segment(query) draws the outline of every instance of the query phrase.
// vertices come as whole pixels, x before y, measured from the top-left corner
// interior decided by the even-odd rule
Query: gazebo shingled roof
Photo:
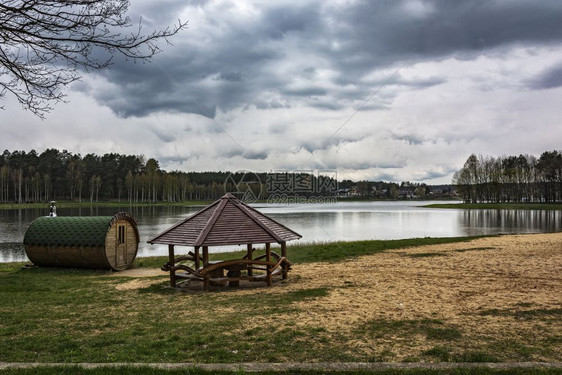
[[[148,241],[151,244],[162,244],[184,246],[209,246],[232,245],[262,243],[280,243],[301,238],[302,236],[249,206],[244,203],[228,192],[220,199]]]

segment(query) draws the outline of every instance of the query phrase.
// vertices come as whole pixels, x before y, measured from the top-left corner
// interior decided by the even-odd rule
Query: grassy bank
[[[370,255],[382,252],[388,250],[435,244],[442,244],[464,242],[483,237],[484,236],[473,236],[471,237],[455,237],[431,238],[433,237],[392,240],[374,240],[342,242],[314,243],[308,243],[296,245],[288,245],[287,250],[288,258],[294,263],[325,262],[337,262],[364,255]],[[155,257],[144,257],[135,259],[135,267],[159,267],[168,261],[168,256],[157,256]],[[209,254],[211,260],[222,260],[239,259],[246,254],[245,250],[240,252],[214,253]]]
[[[562,203],[437,203],[424,206],[422,207],[436,208],[459,209],[493,209],[516,210],[562,210]]]
[[[383,286],[366,278],[363,285],[340,276],[319,271],[313,283],[305,282],[302,271],[292,270],[288,281],[271,287],[207,292],[185,292],[169,289],[166,275],[141,278],[125,277],[115,273],[88,270],[41,268],[21,269],[21,264],[1,264],[0,269],[0,362],[97,362],[191,362],[214,363],[269,362],[365,362],[394,361],[391,351],[378,351],[375,356],[362,349],[362,342],[376,339],[382,348],[395,344],[405,345],[416,340],[423,340],[426,346],[411,354],[405,361],[470,362],[527,361],[539,358],[553,361],[562,359],[550,348],[561,344],[561,336],[556,324],[560,321],[562,310],[550,309],[534,309],[529,303],[510,309],[491,309],[475,312],[466,311],[475,321],[499,318],[511,323],[523,319],[550,330],[539,328],[528,337],[517,338],[476,336],[468,329],[434,311],[430,317],[400,317],[372,318],[357,323],[349,316],[344,329],[334,330],[320,322],[307,323],[307,317],[317,302],[334,295],[346,296],[355,289],[376,292]],[[298,266],[337,270],[343,263],[357,262],[360,255],[382,254],[398,249],[392,258],[402,263],[423,264],[432,259],[451,259],[471,253],[483,254],[493,248],[462,243],[473,238],[425,238],[393,241],[371,241],[295,246],[288,249],[289,258]],[[430,244],[456,247],[440,257],[411,257],[404,248]],[[137,267],[161,266],[165,258],[145,258],[137,260]],[[503,373],[491,371],[432,372],[387,371],[391,374],[456,373]],[[113,373],[113,369],[101,370],[81,370],[83,374]],[[28,370],[13,370],[14,374],[24,374]],[[376,279],[379,272],[374,267],[372,277]],[[340,310],[336,304],[329,316]],[[45,369],[40,373],[51,374],[53,370]],[[232,254],[214,255],[224,259]],[[145,373],[155,373],[152,368]],[[323,283],[324,278],[332,283]]]

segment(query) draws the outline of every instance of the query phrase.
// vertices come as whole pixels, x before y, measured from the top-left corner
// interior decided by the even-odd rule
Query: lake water
[[[260,204],[254,205],[257,209],[302,235],[300,242],[334,241],[341,240],[345,241],[371,239],[396,239],[420,237],[444,237],[498,234],[549,232],[562,231],[562,218],[561,211],[525,210],[473,210],[435,209],[420,207],[434,202],[414,201],[399,201],[395,202],[340,202],[328,204],[298,204],[286,205]],[[58,209],[58,214],[66,216],[111,216],[120,210],[131,213],[138,221],[141,238],[138,256],[167,255],[167,247],[160,245],[149,245],[147,240],[202,208],[201,207],[165,207],[82,208]],[[22,243],[26,231],[32,221],[37,217],[47,215],[48,209],[47,205],[44,209],[0,210],[0,262],[27,261]],[[209,251],[216,252],[244,249],[246,247],[212,247]],[[177,253],[181,252],[183,248],[178,248]]]

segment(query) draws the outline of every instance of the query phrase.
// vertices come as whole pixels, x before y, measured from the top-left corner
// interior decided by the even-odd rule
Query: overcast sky
[[[76,153],[103,153],[141,154],[158,159],[163,170],[223,170],[336,170],[339,178],[448,183],[470,154],[501,155],[536,154],[562,147],[562,1],[453,1],[447,0],[321,1],[236,1],[134,0],[129,13],[135,23],[141,16],[146,31],[171,25],[179,19],[189,21],[188,29],[179,33],[150,64],[132,63],[118,58],[110,70],[85,75],[81,81],[67,88],[68,103],[60,103],[43,121],[26,111],[8,94],[0,103],[0,149],[38,151],[53,147]]]

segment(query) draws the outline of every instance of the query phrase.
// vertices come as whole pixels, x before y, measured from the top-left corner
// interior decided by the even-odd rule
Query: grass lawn
[[[209,375],[213,374],[220,375],[229,375],[244,374],[247,372],[239,371],[206,371],[198,368],[180,369],[157,369],[145,367],[122,367],[112,368],[112,367],[89,369],[85,369],[73,366],[66,367],[22,369],[5,370],[0,372],[4,375],[146,375]],[[562,373],[560,369],[548,369],[544,368],[532,369],[514,369],[506,370],[483,368],[474,368],[472,369],[437,370],[433,369],[393,369],[376,371],[376,374],[383,375],[493,375],[553,375]],[[326,371],[327,372],[291,370],[286,372],[251,372],[251,374],[260,375],[282,375],[287,374],[304,375],[335,374],[334,372]],[[341,371],[335,372],[336,375],[357,375],[372,374],[373,372],[365,370],[357,371]]]
[[[94,362],[98,363],[127,362],[145,363],[164,362],[234,363],[251,362],[396,362],[394,355],[385,349],[374,355],[362,349],[362,343],[372,342],[384,349],[398,342],[406,348],[420,341],[426,346],[398,361],[459,362],[531,361],[535,360],[560,361],[559,351],[562,341],[559,325],[562,309],[536,308],[530,304],[466,312],[470,319],[486,321],[498,319],[505,324],[515,324],[519,321],[537,329],[520,337],[491,337],[472,333],[460,322],[434,311],[430,317],[398,318],[394,316],[356,321],[351,315],[337,322],[346,328],[334,330],[318,321],[307,322],[318,303],[334,296],[345,296],[356,290],[376,291],[378,284],[364,285],[335,276],[337,283],[324,283],[320,278],[315,285],[304,282],[306,276],[293,269],[288,281],[270,287],[203,292],[171,290],[166,275],[137,279],[103,271],[48,268],[21,269],[21,264],[0,264],[0,362],[56,362],[65,363]],[[450,262],[459,257],[497,251],[491,246],[473,246],[466,242],[476,238],[423,238],[391,241],[368,241],[295,246],[287,248],[289,259],[301,267],[337,269],[339,264],[361,261],[363,255],[383,256],[392,250],[394,259],[405,264],[428,264],[433,261]],[[59,370],[46,368],[39,370],[6,370],[7,374],[27,374],[80,373],[85,374],[152,373],[205,374],[198,370],[158,371],[154,369],[125,369]],[[555,370],[534,370],[528,372],[464,369],[441,371],[388,370],[385,374],[516,374],[520,373],[553,374]],[[161,267],[166,258],[137,258],[136,267]],[[437,250],[407,250],[413,246],[434,244],[451,248],[442,256],[436,256]],[[318,315],[337,320],[338,304]],[[214,255],[223,259],[237,254]],[[327,281],[331,275],[323,274]]]

